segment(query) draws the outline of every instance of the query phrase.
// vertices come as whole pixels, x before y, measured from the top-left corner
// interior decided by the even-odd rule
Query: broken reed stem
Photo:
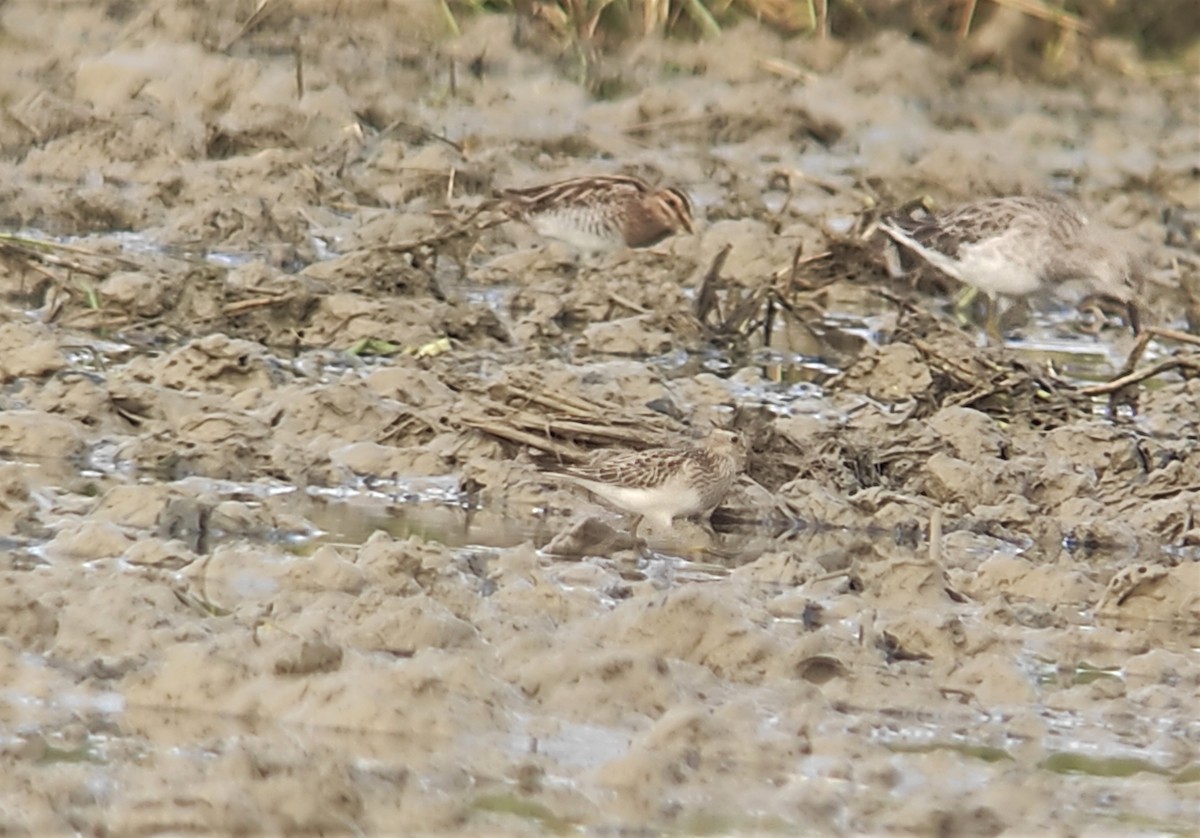
[[[929,561],[935,565],[940,565],[940,559],[944,514],[941,507],[935,507],[931,514],[929,528],[929,542],[928,546],[929,554]]]
[[[998,5],[1010,8],[1021,13],[1062,27],[1078,33],[1086,33],[1090,28],[1088,24],[1077,16],[1065,11],[1051,7],[1041,0],[992,0]]]
[[[958,30],[958,38],[962,40],[966,39],[970,31],[977,5],[977,0],[966,0],[963,7],[963,11]]]
[[[701,284],[696,303],[696,312],[697,320],[703,323],[710,312],[716,309],[719,320],[721,315],[718,305],[717,293],[720,282],[720,273],[728,256],[732,249],[732,244],[726,244],[715,256]]]
[[[1137,383],[1173,369],[1180,369],[1200,371],[1200,356],[1194,355],[1170,358],[1137,371],[1119,377],[1103,384],[1081,388],[1078,393],[1089,396],[1109,394],[1131,384]]]
[[[293,45],[293,50],[295,65],[295,70],[296,90],[297,100],[302,100],[305,92],[304,77],[303,55],[301,37],[296,35]]]
[[[1200,336],[1195,335],[1174,329],[1162,327],[1150,327],[1146,330],[1146,334],[1180,342],[1187,343],[1194,345],[1200,345]]]
[[[1119,377],[1129,375],[1135,370],[1137,365],[1144,353],[1153,335],[1149,330],[1140,335],[1134,346],[1127,357],[1126,361],[1124,365],[1117,375]]]

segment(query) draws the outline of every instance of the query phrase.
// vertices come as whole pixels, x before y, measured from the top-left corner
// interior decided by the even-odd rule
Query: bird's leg
[[[906,273],[904,269],[898,245],[889,238],[884,246],[883,253],[885,267],[890,277],[894,282],[905,277]]]
[[[1001,314],[999,302],[993,295],[987,295],[987,308],[986,331],[989,340],[993,340],[998,344],[1004,346],[1004,339],[1001,327]]]
[[[639,542],[637,534],[638,529],[644,517],[643,515],[637,515],[634,519],[632,523],[630,532],[633,543],[634,550],[640,558],[649,558],[649,549],[643,550]]]
[[[1126,303],[1125,310],[1127,324],[1135,336],[1142,335],[1141,322],[1141,310],[1139,305],[1135,300],[1131,300]]]
[[[971,286],[964,286],[959,292],[954,295],[952,309],[955,315],[964,319],[969,319],[969,313],[973,305],[979,294],[979,290]]]

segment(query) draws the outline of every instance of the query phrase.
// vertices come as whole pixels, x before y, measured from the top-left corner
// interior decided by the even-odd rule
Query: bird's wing
[[[601,195],[631,199],[638,198],[649,193],[649,187],[640,179],[624,176],[587,176],[526,188],[503,189],[500,193],[502,198],[528,212],[538,212],[551,207],[560,207],[593,203]]]
[[[684,465],[687,458],[686,452],[673,450],[653,449],[639,452],[605,452],[588,463],[558,469],[559,473],[571,477],[628,488],[653,488],[663,484]]]

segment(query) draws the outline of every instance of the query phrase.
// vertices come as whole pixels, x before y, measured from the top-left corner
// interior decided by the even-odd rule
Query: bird
[[[746,444],[739,433],[719,428],[710,431],[706,438],[679,445],[639,450],[604,450],[593,453],[588,460],[577,465],[542,464],[542,470],[582,487],[610,505],[635,516],[630,531],[633,541],[637,545],[637,531],[643,520],[658,528],[670,528],[674,518],[709,514],[725,497],[746,465]]]
[[[691,201],[685,192],[675,187],[652,188],[639,178],[616,175],[591,175],[525,188],[503,189],[499,195],[502,210],[511,217],[526,221],[542,236],[563,241],[579,250],[592,253],[648,247],[680,232],[694,233]]]
[[[1000,338],[997,296],[1024,297],[1052,289],[1064,282],[1082,279],[1096,295],[1112,298],[1124,305],[1128,323],[1136,333],[1139,329],[1139,314],[1136,299],[1142,273],[1140,263],[1117,242],[1115,232],[1089,219],[1076,204],[1057,196],[1008,196],[979,200],[943,212],[916,217],[897,215],[883,218],[879,228],[898,245],[914,253],[936,269],[988,295],[988,331],[991,336]]]

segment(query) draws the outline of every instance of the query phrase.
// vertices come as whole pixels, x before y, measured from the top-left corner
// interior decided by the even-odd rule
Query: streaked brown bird
[[[581,486],[612,506],[635,515],[631,528],[631,534],[636,545],[638,528],[644,519],[659,528],[669,528],[675,518],[710,513],[725,497],[745,467],[747,454],[744,441],[738,433],[714,428],[704,439],[678,446],[656,448],[639,451],[597,451],[587,462],[574,466],[544,465],[543,470]]]
[[[673,187],[653,189],[637,177],[598,175],[579,177],[535,187],[503,190],[500,194],[503,210],[512,217],[526,221],[542,236],[560,240],[584,252],[609,252],[623,247],[638,248],[651,246],[674,234],[694,231],[691,202],[685,192]]]
[[[996,296],[1023,297],[1052,290],[1065,281],[1082,280],[1095,295],[1115,300],[1124,306],[1130,327],[1139,330],[1137,299],[1142,271],[1139,261],[1119,243],[1116,232],[1089,219],[1077,206],[1063,198],[1051,196],[1012,196],[982,200],[942,212],[918,217],[894,216],[883,220],[879,227],[895,242],[945,274],[985,293],[989,299],[988,332],[999,338],[999,315]]]

